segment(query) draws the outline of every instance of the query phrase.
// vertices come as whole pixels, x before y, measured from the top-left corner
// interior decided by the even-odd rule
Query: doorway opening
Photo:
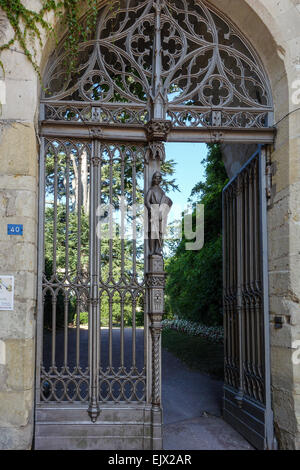
[[[260,175],[264,157],[259,149],[252,154],[253,147],[239,145],[239,150],[244,149],[244,156],[234,164],[236,173],[229,183],[231,168],[221,145],[181,144],[166,144],[167,156],[175,158],[178,168],[175,172],[180,189],[184,187],[183,194],[172,195],[174,201],[179,202],[170,220],[170,239],[166,243],[166,310],[162,336],[164,376],[163,402],[166,421],[165,434],[166,445],[171,449],[176,443],[188,443],[189,448],[242,449],[251,447],[220,419],[221,415],[256,448],[263,448],[265,436],[260,435],[263,421],[268,419],[267,413],[263,418],[261,406],[254,415],[255,419],[251,422],[251,410],[245,418],[241,410],[238,423],[232,415],[234,407],[239,400],[239,394],[261,404],[265,403],[266,384],[263,376],[268,373],[267,357],[265,353],[265,324],[264,297],[268,295],[264,291],[262,246],[267,233],[262,218],[262,208],[266,204],[265,191],[261,186]],[[198,224],[204,224],[203,231],[204,241],[197,243],[197,237],[202,232],[196,229]],[[203,203],[203,217],[199,218],[196,206]],[[176,225],[182,238],[177,239],[173,232]],[[189,216],[193,221],[193,231],[189,226]],[[193,428],[193,439],[189,435]],[[206,440],[207,432],[211,439]],[[187,210],[187,201],[191,204]],[[172,361],[177,364],[172,368]],[[249,400],[248,413],[251,406]]]
[[[45,75],[45,89],[41,101],[41,132],[40,185],[36,421],[36,448],[128,448],[162,449],[161,352],[161,335],[165,306],[165,263],[163,255],[163,211],[168,213],[173,201],[166,195],[173,186],[164,143],[271,143],[274,139],[272,98],[267,76],[257,54],[237,27],[206,1],[196,0],[137,1],[125,0],[101,4],[96,30],[79,44],[76,70],[67,72],[63,41],[50,60]],[[254,170],[244,167],[223,193],[223,255],[225,269],[223,279],[226,316],[225,342],[232,354],[225,362],[228,386],[224,407],[228,417],[241,432],[258,434],[257,447],[268,447],[270,427],[269,368],[256,369],[257,360],[268,347],[268,337],[260,344],[257,338],[266,332],[265,321],[268,310],[266,290],[266,239],[247,236],[257,229],[262,237],[266,232],[266,212],[263,177],[266,160],[265,147],[259,147],[254,157]],[[249,325],[241,319],[246,308],[259,314],[251,337]],[[158,207],[158,222],[151,217],[154,206]],[[218,225],[211,223],[210,232],[218,231]],[[254,420],[259,422],[259,428],[252,429]],[[249,281],[247,271],[256,274]],[[248,394],[259,387],[254,396]]]

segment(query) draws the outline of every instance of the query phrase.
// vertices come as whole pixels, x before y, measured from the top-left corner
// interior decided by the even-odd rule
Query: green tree
[[[205,181],[196,184],[191,193],[191,198],[195,201],[205,205],[205,224],[204,228],[205,240],[203,248],[199,251],[186,251],[185,246],[186,240],[184,236],[175,253],[166,263],[166,268],[168,275],[166,287],[166,299],[167,311],[180,317],[210,325],[218,325],[222,323],[222,317],[221,313],[222,307],[222,190],[228,179],[222,159],[222,155],[219,145],[209,145],[207,157],[202,161],[205,166]]]
[[[67,284],[70,280],[75,280],[77,275],[89,277],[89,218],[90,166],[88,154],[88,149],[84,148],[79,144],[75,145],[71,144],[67,154],[66,150],[68,143],[63,147],[53,145],[49,147],[46,156],[46,197],[45,220],[45,274],[47,279],[55,278],[61,281],[68,275]],[[135,171],[132,164],[132,149],[123,146],[119,148],[112,146],[103,151],[103,161],[101,167],[101,204],[111,203],[118,212],[120,198],[123,193],[128,205],[132,205],[134,201],[138,204],[143,204],[144,196],[144,175],[143,154],[137,154]],[[119,280],[121,276],[129,280],[133,277],[133,257],[135,258],[136,274],[138,279],[142,279],[144,274],[144,265],[143,261],[144,247],[144,239],[138,239],[135,246],[133,241],[126,239],[122,241],[118,236],[111,242],[112,254],[112,271],[114,280]],[[101,271],[102,281],[107,282],[110,266],[109,259],[110,241],[103,239],[101,243]],[[165,162],[162,169],[165,189],[177,189],[173,176],[175,163],[170,160]],[[57,313],[56,318],[57,326],[64,325],[65,299],[62,289],[57,296]],[[116,294],[113,299],[112,310],[112,317],[114,325],[120,325],[121,317],[120,297]],[[130,326],[132,322],[132,302],[129,294],[124,298],[124,318],[125,326]],[[102,294],[101,315],[101,321],[103,325],[107,326],[109,318],[109,303],[107,293]],[[45,324],[50,327],[52,322],[52,297],[49,291],[45,298]],[[72,322],[76,313],[76,299],[75,294],[71,290],[68,295],[68,321]],[[141,295],[136,300],[137,312],[136,317],[138,326],[143,324],[144,304]],[[80,308],[85,312],[88,308],[87,302],[83,301]],[[122,185],[120,167],[124,164],[124,180]],[[133,195],[133,183],[134,177],[136,184],[135,199]],[[128,218],[132,227],[133,217],[129,212]],[[141,232],[140,222],[137,220],[137,229]],[[117,236],[120,231],[120,226],[116,224]],[[78,248],[80,244],[80,257],[78,257]],[[124,158],[122,164],[121,157],[121,152]],[[122,264],[122,249],[124,263]],[[103,218],[108,214],[104,213]]]

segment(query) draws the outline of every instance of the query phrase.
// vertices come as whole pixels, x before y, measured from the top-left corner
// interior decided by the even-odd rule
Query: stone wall
[[[271,322],[275,315],[283,317],[283,328],[277,331],[271,323],[273,404],[277,434],[281,447],[291,449],[300,448],[300,365],[292,363],[293,342],[300,339],[300,219],[300,123],[299,112],[290,113],[300,106],[292,100],[293,84],[300,76],[300,0],[213,0],[209,0],[237,24],[258,52],[270,78],[275,105],[275,122],[280,121],[273,156],[273,192],[271,206],[269,210],[269,245]],[[0,211],[1,215],[0,240],[1,274],[15,275],[15,308],[13,312],[0,312],[0,448],[19,449],[29,449],[32,444],[34,397],[36,291],[37,243],[38,133],[38,118],[40,85],[37,77],[28,61],[18,46],[13,46],[11,50],[3,52],[2,57],[6,72],[5,79],[7,94],[7,104],[3,105],[0,120]],[[39,60],[43,69],[55,45],[53,39],[45,41],[45,48],[39,51]],[[22,223],[24,227],[24,237],[9,237],[6,233],[7,223]],[[5,20],[1,25],[5,41],[12,36],[12,30]],[[34,9],[40,6],[39,0],[26,0],[26,5]],[[55,16],[49,14],[49,21],[59,30]]]
[[[37,222],[36,207],[37,185],[37,151],[35,130],[33,124],[28,122],[12,120],[3,124],[0,143],[1,164],[0,169],[0,214],[2,221],[0,228],[1,274],[15,275],[15,298],[14,311],[0,311],[0,333],[4,351],[4,359],[0,365],[0,447],[9,448],[30,448],[32,434],[35,342],[36,288],[36,269],[37,247],[36,238]],[[21,223],[24,227],[24,236],[8,236],[6,229],[8,223]]]
[[[0,336],[3,346],[4,359],[0,365],[0,448],[19,449],[28,449],[32,446],[34,394],[36,313],[37,238],[38,143],[36,123],[38,106],[38,80],[30,64],[22,52],[16,47],[2,54],[5,69],[6,103],[2,107],[0,121],[0,256],[1,274],[15,275],[15,300],[14,311],[0,311]],[[7,236],[7,223],[24,224],[24,236]],[[5,36],[6,41],[13,33],[6,23]]]

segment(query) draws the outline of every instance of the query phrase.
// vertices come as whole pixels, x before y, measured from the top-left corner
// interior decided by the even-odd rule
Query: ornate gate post
[[[157,255],[151,255],[149,258],[149,271],[146,278],[147,282],[148,301],[149,309],[148,313],[150,322],[150,329],[152,350],[151,355],[151,368],[152,372],[151,383],[152,426],[152,439],[153,449],[162,449],[162,429],[161,386],[161,338],[162,322],[164,311],[164,294],[165,276],[163,258]]]
[[[145,273],[147,293],[146,302],[148,317],[148,350],[148,382],[150,382],[148,392],[148,399],[151,404],[152,422],[152,447],[157,450],[162,449],[162,419],[161,396],[161,338],[162,322],[164,311],[164,298],[165,276],[163,256],[162,252],[163,242],[163,232],[161,216],[165,217],[163,207],[168,211],[173,202],[168,198],[160,187],[161,179],[161,164],[165,159],[165,152],[164,143],[171,128],[171,122],[154,118],[146,127],[149,144],[145,156],[145,205],[147,212],[145,234],[146,241],[145,246]]]

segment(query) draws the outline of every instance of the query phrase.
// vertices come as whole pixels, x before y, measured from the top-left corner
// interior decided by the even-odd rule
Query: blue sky
[[[186,207],[187,201],[194,186],[197,183],[204,178],[204,170],[201,162],[207,153],[207,148],[206,144],[194,143],[166,143],[166,149],[167,159],[172,159],[177,163],[176,166],[175,178],[181,192],[171,192],[168,194],[173,201],[173,206],[169,216],[169,222],[177,219]]]

